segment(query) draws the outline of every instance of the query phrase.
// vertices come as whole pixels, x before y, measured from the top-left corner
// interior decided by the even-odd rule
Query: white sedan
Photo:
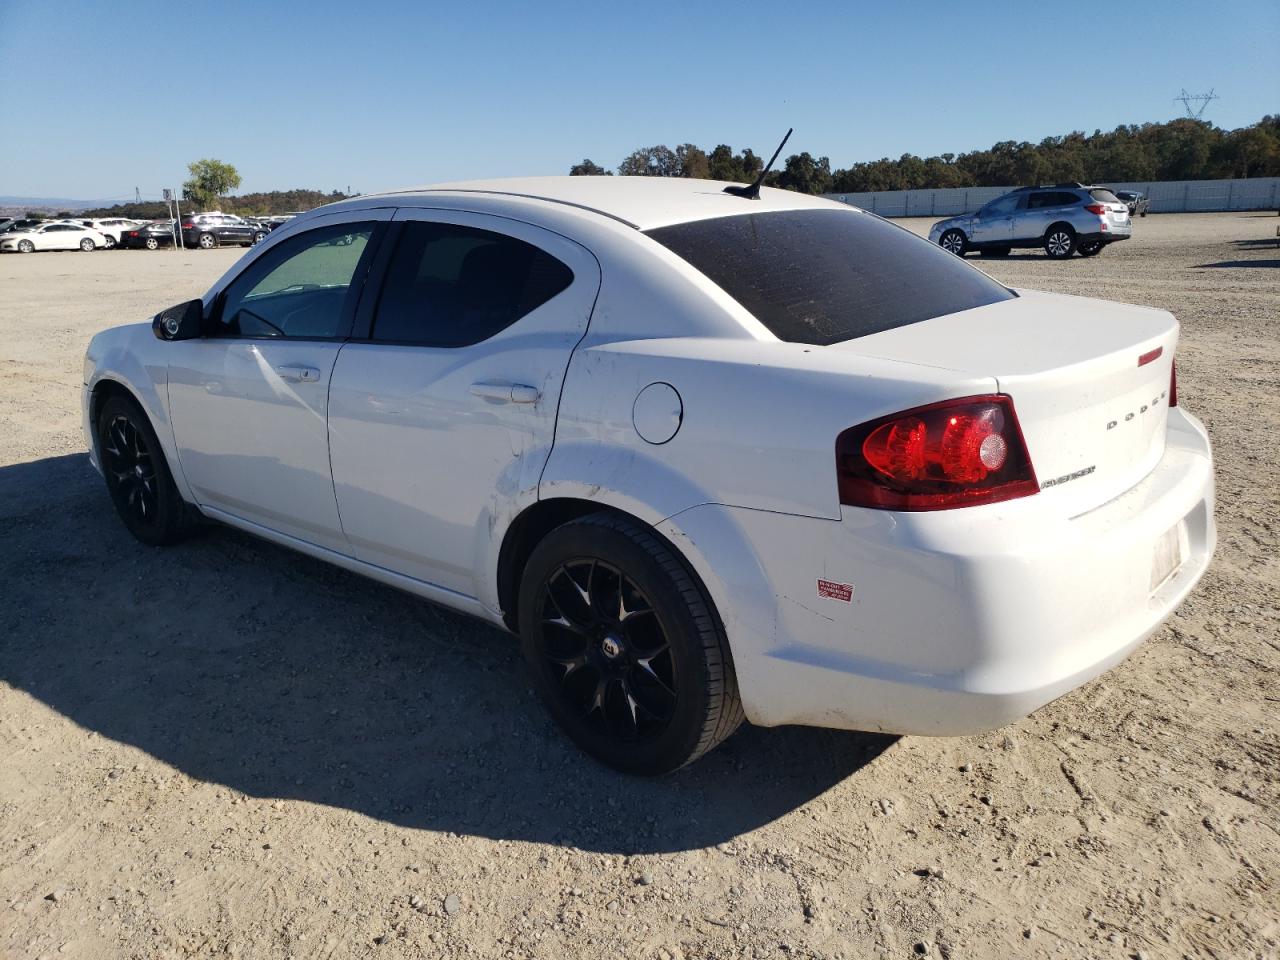
[[[240,260],[203,298],[95,336],[86,355],[82,412],[90,449],[123,522],[144,544],[174,544],[198,516],[220,521],[519,633],[533,685],[556,720],[591,756],[632,773],[668,772],[706,753],[746,719],[761,725],[803,724],[926,735],[970,734],[1012,722],[1117,664],[1174,610],[1205,571],[1215,545],[1212,456],[1204,427],[1177,404],[1174,364],[1179,325],[1167,311],[1006,288],[959,258],[871,214],[814,197],[766,188],[756,198],[688,179],[579,177],[472,182],[348,200],[297,217]]]
[[[12,231],[0,235],[0,251],[26,253],[51,250],[72,250],[91,251],[109,246],[107,237],[101,233],[78,224],[62,222],[44,224],[24,230]]]

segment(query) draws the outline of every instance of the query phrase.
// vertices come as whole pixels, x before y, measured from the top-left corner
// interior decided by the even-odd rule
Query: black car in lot
[[[129,229],[122,231],[118,245],[123,248],[130,249],[144,248],[153,250],[168,246],[173,246],[175,242],[172,220],[157,220],[136,228]]]
[[[1136,216],[1146,217],[1149,207],[1150,200],[1144,193],[1136,191],[1116,190],[1114,195],[1128,206],[1131,217]]]
[[[222,245],[236,245],[251,246],[266,236],[266,231],[236,216],[219,213],[206,213],[182,217],[182,237],[184,246],[210,249]]]

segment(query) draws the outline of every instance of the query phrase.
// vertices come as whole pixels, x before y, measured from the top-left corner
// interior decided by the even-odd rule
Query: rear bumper
[[[1171,411],[1165,456],[1142,482],[1110,502],[1072,519],[1055,516],[1049,493],[986,507],[935,513],[905,514],[845,508],[840,523],[708,505],[672,517],[680,532],[668,532],[679,546],[698,551],[698,565],[726,624],[747,716],[758,725],[801,724],[924,735],[963,735],[989,730],[1018,719],[1113,667],[1160,626],[1204,574],[1215,547],[1212,460],[1207,435],[1195,418]],[[1184,560],[1175,573],[1153,589],[1151,580],[1156,543],[1174,528],[1183,532]],[[853,586],[849,601],[819,595],[818,578]]]
[[[1110,243],[1130,239],[1132,234],[1130,226],[1123,228],[1117,228],[1115,231],[1109,230],[1105,232],[1087,233],[1078,234],[1078,242],[1097,241],[1101,241],[1105,243]]]

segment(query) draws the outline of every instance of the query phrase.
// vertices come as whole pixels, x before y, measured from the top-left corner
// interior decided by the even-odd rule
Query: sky
[[[0,196],[106,199],[158,198],[162,187],[180,188],[192,160],[211,156],[237,166],[244,192],[296,188],[369,192],[457,179],[563,173],[585,157],[613,169],[632,149],[653,144],[750,147],[767,158],[788,126],[796,129],[786,151],[828,156],[833,168],[908,152],[924,156],[1179,116],[1179,90],[1218,92],[1204,117],[1228,129],[1280,112],[1280,0],[1077,2],[1065,6],[1016,3],[699,2],[612,5],[606,2],[333,2],[322,0],[185,2],[0,0]]]

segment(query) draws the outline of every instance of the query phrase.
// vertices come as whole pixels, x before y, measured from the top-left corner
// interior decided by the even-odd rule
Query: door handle
[[[534,403],[539,399],[540,393],[537,388],[529,385],[504,381],[482,381],[471,384],[470,391],[474,395],[499,402],[528,403]]]
[[[302,365],[282,365],[275,368],[276,372],[282,380],[290,382],[318,382],[320,378],[320,372],[318,368]]]

